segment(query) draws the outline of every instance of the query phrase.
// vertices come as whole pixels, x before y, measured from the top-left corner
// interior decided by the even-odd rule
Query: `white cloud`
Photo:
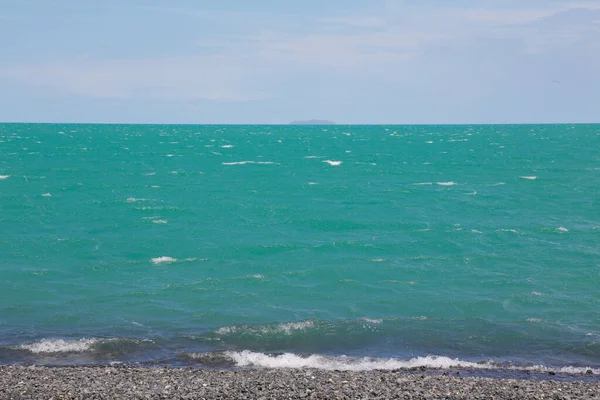
[[[324,76],[351,77],[364,81],[375,80],[382,82],[413,81],[420,71],[431,71],[428,56],[451,57],[452,49],[472,48],[472,57],[478,57],[475,51],[485,53],[494,41],[511,42],[511,55],[553,52],[578,44],[599,47],[600,31],[596,22],[600,16],[600,3],[532,2],[530,7],[504,5],[502,9],[492,5],[499,3],[483,0],[475,7],[438,7],[426,2],[417,3],[405,1],[387,1],[385,9],[357,15],[314,15],[302,32],[298,28],[303,22],[288,16],[222,11],[207,11],[178,8],[153,8],[149,10],[187,18],[199,18],[221,24],[234,26],[227,35],[210,34],[196,41],[198,55],[144,59],[85,60],[6,66],[0,66],[0,78],[98,98],[121,99],[145,98],[182,101],[206,99],[225,101],[244,101],[266,99],[277,95],[276,82],[295,80],[302,73],[316,73]],[[241,34],[239,21],[249,21]],[[493,57],[485,62],[494,65]],[[576,18],[573,9],[579,9]]]

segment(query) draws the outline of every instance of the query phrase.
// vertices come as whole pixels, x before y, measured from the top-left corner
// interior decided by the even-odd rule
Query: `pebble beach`
[[[195,399],[566,399],[600,399],[600,383],[580,381],[538,380],[503,379],[476,377],[459,377],[455,372],[450,376],[419,371],[375,371],[363,372],[286,369],[203,370],[180,368],[92,367],[1,366],[0,371],[0,399]]]

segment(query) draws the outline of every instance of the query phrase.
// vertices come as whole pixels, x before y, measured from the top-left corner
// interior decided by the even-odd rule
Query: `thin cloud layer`
[[[353,86],[381,101],[405,103],[410,98],[423,105],[427,96],[435,95],[438,106],[460,104],[471,111],[456,116],[463,119],[476,117],[472,108],[499,92],[499,98],[508,95],[507,88],[530,87],[534,69],[539,69],[538,77],[546,83],[569,80],[566,74],[584,78],[589,66],[600,66],[600,4],[562,1],[532,1],[525,7],[519,3],[483,1],[462,1],[451,7],[437,1],[382,1],[365,3],[369,8],[350,10],[341,5],[324,13],[317,8],[296,12],[286,11],[210,10],[193,7],[116,6],[112,12],[136,13],[147,39],[128,33],[120,45],[118,36],[101,37],[97,30],[83,28],[81,33],[93,51],[95,43],[102,43],[105,54],[66,53],[58,57],[36,57],[35,52],[20,57],[15,47],[13,55],[0,64],[0,85],[26,85],[40,90],[85,98],[127,101],[154,100],[170,102],[217,101],[221,103],[278,101],[280,108],[289,99],[288,109],[298,108],[297,96],[321,95],[347,104]],[[152,36],[151,28],[162,23],[169,26]],[[567,57],[574,61],[570,71],[563,62]],[[123,54],[125,45],[133,49],[131,57]],[[404,94],[391,94],[389,87],[395,87]],[[572,88],[582,83],[572,80]]]

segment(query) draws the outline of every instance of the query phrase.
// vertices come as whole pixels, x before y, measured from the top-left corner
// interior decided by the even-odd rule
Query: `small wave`
[[[444,186],[452,186],[456,185],[456,183],[451,181],[447,182],[437,182],[437,185]]]
[[[46,193],[42,194],[42,197],[52,197],[52,194],[50,193]]]
[[[500,232],[505,232],[516,233],[514,234],[518,233],[518,231],[514,229],[499,229],[495,231]]]
[[[230,326],[219,328],[215,333],[218,335],[225,335],[238,333],[251,334],[275,334],[282,333],[289,336],[298,331],[305,331],[303,330],[314,328],[314,321],[310,320],[305,321],[293,322],[274,325],[267,325],[249,326],[245,325],[235,326]]]
[[[223,145],[219,147],[224,148],[228,149],[226,148],[232,148],[235,146],[231,145]]]
[[[159,219],[151,221],[156,224],[166,224],[169,222],[166,220]]]
[[[526,321],[532,323],[538,323],[542,322],[542,319],[538,318],[527,318]]]
[[[4,180],[9,178],[11,176],[9,175],[0,175],[0,180]]]
[[[162,257],[153,258],[152,257],[151,262],[155,264],[168,263],[173,263],[177,261],[177,259],[170,257],[166,256],[162,256]]]
[[[256,367],[276,369],[281,368],[356,371],[391,370],[420,368],[441,369],[460,368],[496,370],[501,369],[520,371],[529,371],[546,373],[550,372],[572,374],[583,374],[588,373],[599,374],[600,370],[587,367],[581,367],[569,366],[553,368],[542,365],[527,366],[509,365],[492,361],[475,362],[441,356],[435,356],[417,357],[406,360],[390,358],[386,359],[382,358],[312,355],[307,356],[288,353],[274,355],[246,350],[242,351],[226,351],[218,356],[228,361],[239,367]],[[189,354],[193,358],[199,358],[193,354]]]
[[[228,165],[226,166],[237,165],[255,164],[260,165],[279,165],[279,163],[272,162],[252,161],[241,161],[237,162],[223,162],[222,165]]]
[[[560,227],[556,229],[557,231],[564,232],[569,232],[569,229],[568,229],[564,227]]]
[[[308,185],[318,185],[318,183],[316,182],[308,182]]]
[[[520,178],[528,180],[535,180],[539,177],[535,176],[520,176]]]
[[[415,183],[411,185],[422,186],[429,185],[433,185],[433,183],[431,182],[422,182],[418,183]]]
[[[340,166],[342,163],[342,161],[340,161],[326,160],[322,162],[327,163],[332,166]]]
[[[233,360],[237,366],[242,367],[250,366],[272,368],[290,368],[294,369],[309,368],[328,370],[359,371],[382,370],[389,370],[424,367],[437,368],[463,367],[468,368],[487,368],[490,364],[481,364],[443,357],[419,357],[408,360],[368,358],[358,358],[343,356],[338,357],[319,355],[302,356],[290,353],[271,355],[246,350],[239,352],[229,351],[224,354]]]
[[[37,342],[17,346],[21,349],[27,350],[33,353],[52,353],[75,352],[82,352],[87,351],[101,340],[93,338],[84,338],[77,340],[51,339],[43,339]]]

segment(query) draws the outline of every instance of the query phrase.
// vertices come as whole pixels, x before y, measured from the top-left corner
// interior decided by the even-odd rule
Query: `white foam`
[[[43,339],[40,341],[32,343],[19,345],[19,348],[35,353],[50,353],[73,352],[83,352],[88,350],[95,344],[99,342],[99,339],[91,338],[92,339],[84,338],[77,340],[49,339]]]
[[[305,321],[286,323],[280,324],[277,326],[277,330],[282,332],[288,335],[290,335],[295,331],[308,329],[314,327],[314,322],[310,320],[306,321]]]
[[[45,193],[41,195],[44,197],[52,197],[52,194],[50,193]]]
[[[578,367],[568,366],[557,368],[552,368],[541,365],[530,366],[526,367],[500,365],[492,361],[482,362],[473,362],[441,356],[434,356],[418,357],[407,360],[389,358],[387,359],[366,357],[362,358],[342,356],[329,356],[319,355],[301,356],[290,353],[271,355],[246,350],[241,352],[231,351],[225,352],[225,355],[241,367],[246,367],[250,366],[268,368],[310,369],[356,371],[389,370],[417,368],[422,367],[436,369],[463,368],[482,369],[501,369],[534,371],[547,373],[551,371],[559,373],[574,374],[584,374],[591,370],[593,374],[600,374],[600,370],[587,367]]]
[[[356,358],[343,356],[337,357],[332,357],[320,355],[312,355],[304,357],[289,353],[278,355],[270,355],[245,350],[240,352],[230,351],[225,354],[234,361],[239,367],[250,366],[273,368],[290,368],[294,369],[307,368],[312,368],[326,370],[362,371],[379,370],[391,370],[403,368],[416,368],[420,367],[441,368],[459,367],[474,368],[486,368],[487,365],[447,358],[448,357],[419,357],[408,360],[392,359],[362,358]]]
[[[303,158],[307,159],[311,159],[322,158],[319,156],[306,156]]]
[[[0,175],[0,180],[4,180],[9,178],[11,176],[9,175]]]
[[[516,233],[514,234],[518,233],[518,231],[514,229],[498,229],[497,232],[505,232]]]
[[[543,296],[543,294],[539,292],[534,291],[530,293],[533,295],[538,296]]]
[[[444,186],[452,186],[456,185],[456,183],[451,181],[447,182],[437,182],[437,185]]]
[[[223,148],[232,148],[235,146],[231,145],[223,145],[219,147]]]
[[[310,320],[305,321],[293,322],[274,325],[244,326],[231,326],[219,328],[215,333],[219,335],[227,335],[241,331],[246,334],[259,334],[263,335],[265,334],[282,333],[289,336],[298,331],[303,331],[314,327],[314,322]]]
[[[229,165],[227,166],[234,165],[242,165],[249,164],[268,165],[279,165],[278,163],[272,162],[251,161],[241,161],[239,162],[223,162],[222,165]]]
[[[386,259],[382,258],[374,258],[376,259],[371,259],[372,262],[378,263],[387,261]]]
[[[156,224],[166,224],[169,222],[166,220],[159,219],[151,221]]]
[[[318,183],[316,182],[308,182],[308,185],[318,185]]]
[[[520,178],[528,180],[536,180],[537,178],[537,176],[520,176]]]
[[[504,182],[500,182],[498,183],[497,183],[489,185],[490,186],[501,186],[506,184]]]
[[[168,263],[173,263],[177,261],[177,259],[170,257],[166,256],[162,256],[162,257],[153,258],[152,257],[151,262],[155,264]]]
[[[322,162],[327,163],[332,166],[340,166],[342,163],[342,161],[340,161],[326,160]]]
[[[570,366],[562,367],[556,370],[543,366],[540,365],[529,368],[528,369],[535,371],[546,372],[551,371],[570,374],[581,374],[589,372],[587,371],[592,371],[593,374],[600,374],[600,369],[597,369],[585,367],[578,367]]]
[[[542,322],[542,319],[538,318],[527,318],[526,321],[532,323],[538,323]]]
[[[568,229],[564,227],[561,227],[557,228],[557,231],[564,232],[569,232],[569,229]]]
[[[429,144],[433,144],[435,142],[431,141],[426,141],[425,143]]]
[[[420,183],[415,183],[412,185],[419,185],[417,186],[428,185],[433,185],[433,183],[431,182],[422,182]]]
[[[378,319],[362,318],[362,320],[371,324],[373,324],[377,325],[383,323],[383,321],[382,319]]]

